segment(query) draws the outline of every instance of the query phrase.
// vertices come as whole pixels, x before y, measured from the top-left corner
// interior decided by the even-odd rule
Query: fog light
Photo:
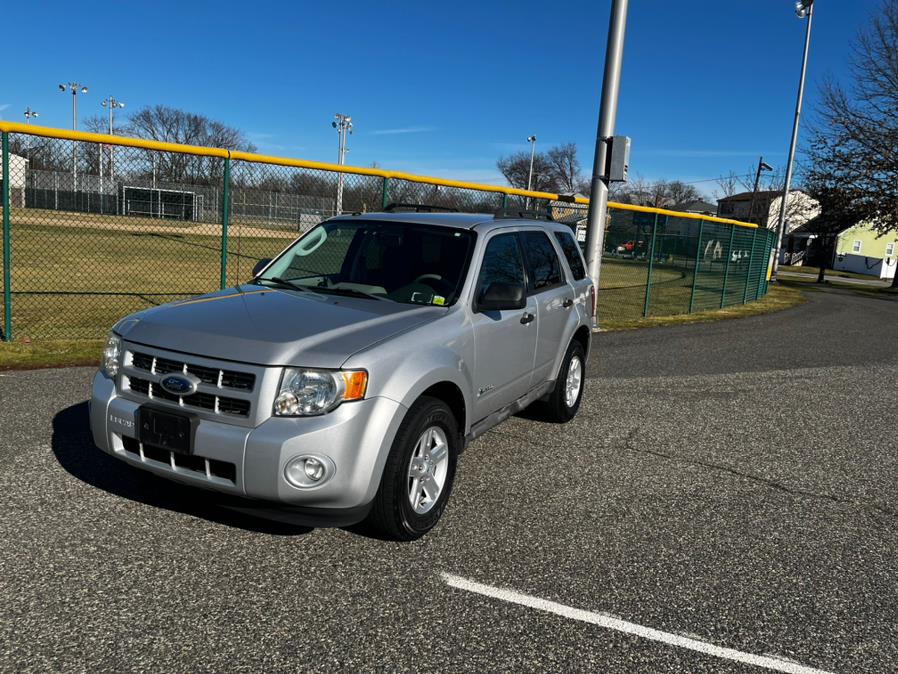
[[[307,477],[312,481],[317,483],[325,476],[325,468],[322,462],[313,457],[310,457],[304,460],[304,470]]]
[[[284,471],[285,479],[293,486],[299,488],[306,488],[317,487],[329,480],[335,472],[335,466],[331,460],[322,456],[303,455],[291,459],[286,465]]]

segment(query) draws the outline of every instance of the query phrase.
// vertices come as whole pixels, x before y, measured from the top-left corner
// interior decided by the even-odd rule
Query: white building
[[[26,158],[11,153],[9,156],[10,199],[10,203],[11,207],[25,207],[25,193],[26,177],[28,162]],[[0,152],[0,161],[2,161],[2,152]]]

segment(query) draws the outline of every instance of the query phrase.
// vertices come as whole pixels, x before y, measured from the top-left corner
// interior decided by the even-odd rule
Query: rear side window
[[[575,280],[583,280],[586,276],[585,268],[579,248],[571,234],[556,231],[555,235],[567,260]]]
[[[478,299],[489,285],[496,282],[514,284],[525,286],[522,258],[516,235],[511,233],[494,236],[488,243],[484,255],[477,286],[477,295]]]
[[[550,240],[544,232],[534,231],[527,231],[520,234],[525,252],[531,292],[538,292],[562,284],[562,279],[560,261]]]

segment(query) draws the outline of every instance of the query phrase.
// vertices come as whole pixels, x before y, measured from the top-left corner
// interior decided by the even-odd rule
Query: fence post
[[[655,251],[656,237],[658,221],[658,214],[655,212],[652,228],[651,240],[649,250],[649,257],[646,282],[646,289],[644,301],[644,306],[643,317],[648,317],[650,308],[651,284]]]
[[[765,235],[765,244],[762,251],[763,255],[762,266],[760,269],[758,286],[755,300],[762,298],[762,289],[766,280],[767,272],[770,261],[769,236]]]
[[[389,178],[385,177],[384,176],[382,186],[382,209],[384,209],[388,206],[389,202]]]
[[[747,303],[748,291],[750,280],[751,269],[754,259],[754,252],[758,229],[756,227],[753,231],[751,250],[744,286],[742,304]]]
[[[703,235],[704,221],[703,218],[700,223],[697,242],[697,246],[694,267],[693,281],[691,293],[688,313],[692,313],[693,311],[697,282],[699,271],[700,259],[702,248],[702,241]]]
[[[725,268],[722,286],[720,309],[724,308],[726,301],[726,293],[730,266],[732,258],[732,251],[736,227],[735,225],[731,225],[731,234],[727,251],[727,258],[725,264]]]
[[[230,157],[225,157],[224,162],[223,184],[222,195],[222,221],[220,272],[220,289],[227,287],[227,267],[229,212],[230,208]]]
[[[503,213],[507,211],[508,205],[508,200],[509,196],[508,193],[503,193],[502,204],[502,209]]]
[[[11,316],[11,260],[10,237],[10,224],[9,211],[10,205],[9,194],[10,190],[9,169],[9,143],[8,132],[3,131],[2,136],[2,204],[3,208],[2,223],[3,261],[4,309],[3,339],[7,342],[12,341]]]

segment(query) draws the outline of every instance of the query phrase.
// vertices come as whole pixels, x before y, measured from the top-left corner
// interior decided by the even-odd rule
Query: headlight
[[[343,402],[362,399],[365,395],[367,384],[367,373],[363,371],[333,371],[327,370],[286,368],[283,374],[279,392],[274,404],[274,414],[278,416],[308,416],[324,414],[334,409]]]
[[[111,331],[106,339],[102,354],[101,365],[101,370],[106,376],[111,378],[115,376],[119,370],[121,360],[122,348],[122,341],[120,337]]]

